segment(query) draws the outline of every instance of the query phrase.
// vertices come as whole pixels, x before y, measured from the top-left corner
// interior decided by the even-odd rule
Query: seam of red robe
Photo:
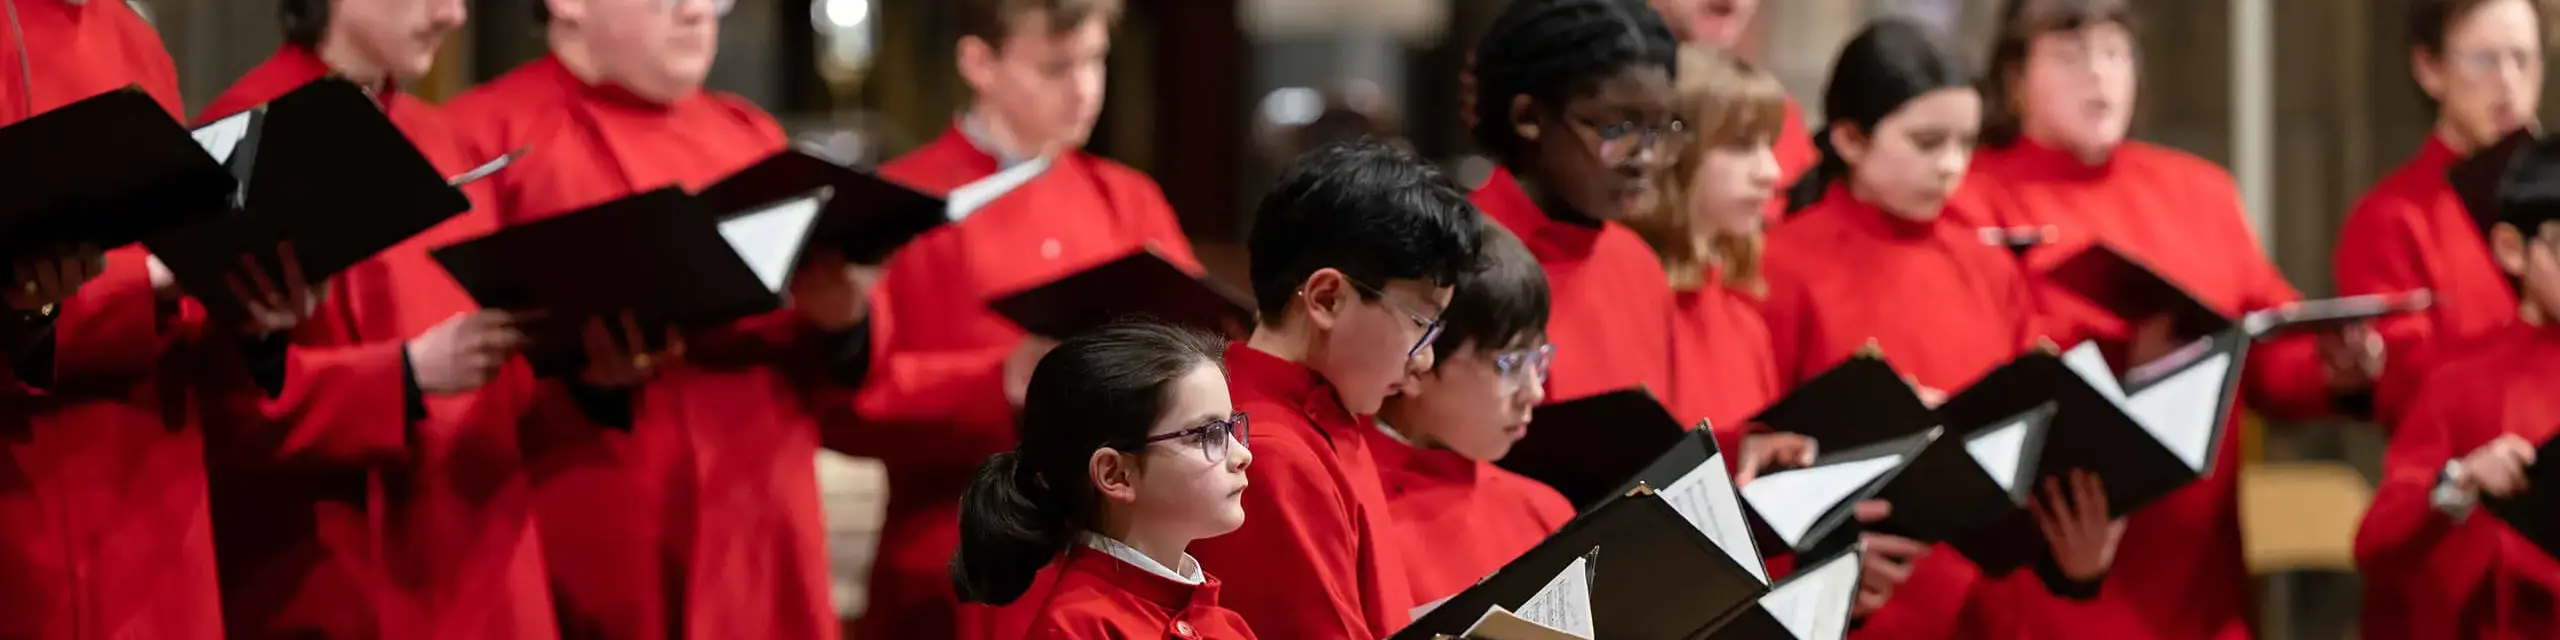
[[[1516,234],[1536,257],[1550,284],[1553,314],[1548,325],[1548,339],[1557,348],[1546,389],[1548,404],[1634,387],[1644,387],[1665,403],[1673,402],[1672,297],[1668,279],[1649,247],[1631,230],[1609,221],[1596,228],[1554,220],[1544,213],[1507,170],[1497,169],[1469,198],[1490,219]],[[1693,423],[1697,413],[1689,407],[1667,406],[1683,423]]]
[[[1241,616],[1218,605],[1220,579],[1205,575],[1203,583],[1196,586],[1175,582],[1083,545],[1076,545],[1051,564],[1052,572],[1064,568],[1058,586],[1043,604],[1028,638],[1044,640],[1100,640],[1120,638],[1177,638],[1185,640],[1252,640],[1255,636]]]
[[[1195,542],[1190,551],[1203,567],[1227,577],[1228,604],[1268,637],[1316,640],[1384,638],[1406,625],[1413,605],[1392,514],[1374,454],[1361,432],[1377,428],[1367,418],[1351,414],[1316,371],[1234,342],[1226,352],[1229,383],[1238,409],[1252,415],[1256,425],[1250,443],[1256,459],[1247,472],[1253,488],[1244,493],[1246,523],[1233,533]]]
[[[1374,455],[1395,526],[1392,536],[1402,547],[1412,603],[1434,603],[1463,591],[1542,541],[1575,515],[1573,505],[1554,489],[1484,461],[1471,460],[1446,449],[1419,449],[1375,429],[1363,435]]]
[[[2387,429],[2394,425],[2432,367],[2434,344],[2441,340],[2458,340],[2496,330],[2516,317],[2517,298],[2489,251],[2482,231],[2452,189],[2446,174],[2460,157],[2438,137],[2430,136],[2415,155],[2381,179],[2357,201],[2342,229],[2334,255],[2333,274],[2339,295],[2395,293],[2421,288],[2433,290],[2433,305],[2426,311],[2378,319],[2373,325],[2388,345],[2387,366],[2375,394],[2376,419]]]
[[[110,250],[107,271],[63,304],[55,321],[57,386],[52,390],[31,389],[12,379],[0,388],[0,637],[99,639],[120,637],[219,638],[221,623],[205,497],[202,442],[182,386],[169,376],[191,366],[193,326],[159,314],[138,246]],[[0,34],[0,123],[12,123],[107,91],[138,83],[175,118],[182,117],[174,67],[155,31],[122,3],[20,2],[18,28]]]

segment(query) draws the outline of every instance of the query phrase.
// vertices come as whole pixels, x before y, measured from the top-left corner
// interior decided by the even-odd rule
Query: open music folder
[[[2049,403],[1986,423],[1947,427],[1955,435],[1942,437],[1929,444],[1910,464],[1871,496],[1893,504],[1892,513],[1883,521],[1866,525],[1867,529],[1926,542],[1949,542],[1992,526],[2022,508],[2030,496],[2056,409]]]
[[[855,264],[881,264],[900,246],[967,213],[953,211],[951,203],[866,170],[848,166],[797,148],[788,148],[736,172],[696,193],[713,212],[745,211],[827,188],[834,194],[820,214],[809,239],[812,246],[832,248]]]
[[[1710,640],[1841,640],[1848,633],[1861,576],[1860,558],[1864,545],[1854,545],[1823,559],[1810,563],[1771,587],[1770,591],[1729,624],[1710,635]]]
[[[92,244],[102,249],[114,249],[206,218],[223,216],[237,182],[158,102],[137,86],[114,89],[0,128],[0,173],[11,176],[10,185],[0,191],[0,252],[13,257],[52,245]]]
[[[1521,613],[1578,563],[1588,567],[1592,638],[1704,638],[1761,596],[1768,588],[1700,532],[1673,506],[1647,486],[1566,523],[1560,530],[1480,582],[1439,604],[1391,637],[1396,640],[1425,640],[1442,635],[1463,637],[1495,607]]]
[[[1503,468],[1550,485],[1584,512],[1626,493],[1634,479],[1651,480],[1654,486],[1665,487],[1701,459],[1691,460],[1669,475],[1639,475],[1690,434],[1647,390],[1631,388],[1535,407],[1526,433],[1497,464]]]
[[[1853,519],[1855,503],[1869,499],[1900,474],[1942,435],[1943,429],[1934,427],[1925,431],[1848,450],[1822,453],[1811,466],[1766,473],[1738,489],[1743,502],[1758,524],[1756,529],[1799,555],[1818,557],[1855,544],[1860,530]]]
[[[2045,274],[2047,278],[2068,292],[2130,323],[2165,313],[2175,318],[2178,339],[2198,339],[2238,326],[2251,340],[2287,332],[2329,330],[2348,323],[2421,310],[2432,304],[2432,293],[2424,289],[2397,293],[2298,301],[2234,316],[2218,310],[2149,265],[2103,243],[2095,243],[2071,256]]]
[[[1798,434],[1813,438],[1823,450],[1846,450],[1904,437],[1940,426],[1941,422],[1879,350],[1871,346],[1803,383],[1755,415],[1750,421],[1776,431]]]
[[[1006,294],[991,302],[989,308],[1033,334],[1061,340],[1122,319],[1138,317],[1223,334],[1229,326],[1251,327],[1254,309],[1248,297],[1221,283],[1174,265],[1150,247],[1146,247],[1043,284]]]

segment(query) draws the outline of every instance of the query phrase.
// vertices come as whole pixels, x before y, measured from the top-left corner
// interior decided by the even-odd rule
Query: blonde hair
[[[1678,113],[1697,138],[1685,147],[1671,168],[1659,178],[1654,205],[1626,223],[1654,248],[1675,289],[1692,290],[1706,286],[1705,271],[1710,266],[1721,267],[1724,285],[1755,296],[1766,293],[1761,276],[1762,234],[1718,234],[1696,229],[1688,201],[1695,180],[1709,153],[1730,145],[1777,139],[1786,117],[1787,94],[1774,76],[1727,53],[1699,47],[1682,47],[1678,60],[1676,96]]]

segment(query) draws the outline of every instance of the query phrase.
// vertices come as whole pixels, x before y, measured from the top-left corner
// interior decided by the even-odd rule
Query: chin
[[[1246,514],[1239,500],[1231,501],[1222,514],[1213,522],[1208,535],[1202,537],[1214,537],[1232,532],[1240,528],[1245,522]]]

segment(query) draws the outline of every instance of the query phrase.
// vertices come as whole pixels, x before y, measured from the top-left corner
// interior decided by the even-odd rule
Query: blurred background
[[[1110,56],[1108,105],[1089,149],[1153,174],[1215,272],[1239,280],[1250,205],[1279,162],[1304,139],[1384,131],[1469,177],[1482,173],[1456,120],[1455,79],[1468,49],[1505,0],[1131,0]],[[2197,153],[2235,171],[2268,251],[2308,296],[2330,291],[2330,248],[2352,199],[2421,143],[2431,118],[2410,78],[2401,17],[2412,0],[2148,0],[2141,2],[2144,75],[2136,135]],[[800,137],[862,162],[891,157],[936,136],[967,97],[952,68],[956,27],[946,4],[935,0],[739,0],[723,26],[723,50],[710,84],[761,103]],[[2381,450],[2381,439],[2366,425],[2312,424],[2251,430],[2243,501],[2253,568],[2261,575],[2261,628],[2269,638],[2350,638],[2357,599],[2346,548]],[[1915,15],[1945,27],[1976,60],[1986,56],[1997,0],[1766,0],[1746,53],[1776,71],[1819,124],[1820,95],[1833,52],[1868,18],[1888,13]],[[273,51],[280,39],[271,0],[130,0],[154,19],[176,58],[191,112]],[[528,0],[473,0],[472,24],[449,40],[439,68],[412,91],[439,100],[542,53]],[[876,467],[838,460],[825,471],[847,615],[857,615],[880,487]]]

